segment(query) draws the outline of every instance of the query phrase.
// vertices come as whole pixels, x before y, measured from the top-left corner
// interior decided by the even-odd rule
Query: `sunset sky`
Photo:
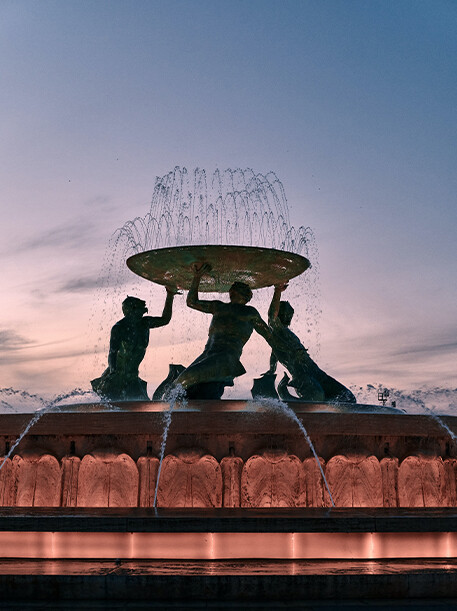
[[[320,253],[314,265],[319,271],[320,344],[308,346],[319,365],[347,385],[381,384],[394,388],[457,387],[457,163],[457,2],[451,0],[42,0],[2,0],[0,7],[0,172],[2,297],[0,323],[0,385],[49,395],[89,385],[89,380],[103,373],[110,327],[121,317],[120,303],[125,296],[124,288],[99,291],[110,235],[127,220],[147,214],[156,179],[178,166],[207,169],[252,168],[257,172],[275,171],[286,189],[292,224],[312,227]],[[148,381],[150,394],[167,373],[168,362],[188,363],[203,350],[209,320],[203,314],[184,319],[184,297],[180,297],[170,327],[151,332],[150,349],[140,374]],[[248,372],[232,392],[246,397],[253,379],[268,368],[268,350],[254,341],[242,360]],[[147,300],[151,314],[160,314],[165,290],[141,280],[136,295]],[[271,291],[257,308],[265,318]],[[199,329],[197,337],[184,324]]]

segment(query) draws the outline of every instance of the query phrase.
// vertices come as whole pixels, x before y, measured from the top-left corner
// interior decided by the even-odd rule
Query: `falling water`
[[[433,404],[430,408],[426,406],[425,399],[426,392],[422,391],[422,397],[418,391],[407,394],[392,390],[389,396],[395,397],[395,400],[404,403],[408,402],[413,405],[419,407],[420,411],[424,412],[442,428],[451,438],[457,444],[457,436],[435,411],[437,406]],[[429,391],[429,396],[428,398],[431,404],[433,402],[432,391]],[[437,393],[440,395],[443,393]]]
[[[36,394],[32,394],[28,392],[23,390],[18,390],[10,387],[0,389],[0,396],[9,398],[11,397],[18,398],[22,401],[27,400],[31,400],[33,404],[40,403],[44,408],[47,403],[45,399]],[[16,407],[7,401],[3,400],[1,402],[2,406],[12,410],[16,411]]]
[[[165,452],[168,434],[172,418],[172,414],[174,407],[178,401],[184,406],[186,405],[186,395],[185,390],[180,384],[168,392],[166,399],[169,403],[169,408],[164,414],[164,428],[160,451],[159,464],[155,489],[153,507],[156,508],[157,498],[162,464]]]
[[[125,264],[127,257],[147,250],[184,245],[216,244],[253,246],[290,251],[308,257],[312,266],[302,275],[292,280],[286,296],[294,305],[306,303],[306,307],[296,307],[294,325],[316,359],[320,342],[319,332],[320,302],[318,279],[319,270],[317,244],[312,230],[304,225],[296,228],[291,224],[288,203],[282,183],[274,173],[255,173],[252,169],[216,170],[213,174],[198,168],[190,172],[185,168],[176,167],[166,175],[156,178],[151,204],[148,213],[128,221],[115,231],[108,245],[91,323],[92,335],[98,338],[95,350],[93,344],[88,350],[97,360],[92,369],[102,369],[98,359],[107,352],[108,325],[112,325],[117,315],[113,308],[120,308],[120,304],[127,294],[141,294],[151,308],[161,308],[161,291],[157,285],[148,283],[131,273]],[[183,300],[176,299],[174,307],[174,324],[163,333],[172,333],[179,326],[180,352],[176,362],[190,362],[195,356],[189,346],[198,339],[191,317],[193,313],[186,308]],[[252,304],[263,314],[271,297],[266,288],[255,292]]]
[[[424,409],[429,416],[446,431],[453,441],[453,442],[457,444],[457,436],[442,419],[441,417],[437,415],[434,411],[434,408],[427,408],[424,404]]]
[[[22,391],[15,390],[11,388],[4,389],[0,389],[0,395],[3,394],[7,396],[17,396],[37,400],[42,404],[41,408],[37,410],[27,425],[16,440],[4,458],[0,466],[0,471],[8,459],[22,440],[28,433],[36,423],[40,420],[42,416],[54,410],[58,411],[61,406],[57,405],[67,399],[76,397],[77,396],[85,396],[93,393],[80,389],[75,389],[68,393],[60,394],[51,401],[46,402],[46,400],[41,397]]]
[[[421,414],[425,412],[432,419],[450,436],[453,441],[457,444],[457,436],[443,420],[441,416],[448,414],[455,415],[457,407],[457,389],[436,387],[434,388],[423,388],[410,391],[401,390],[393,388],[388,388],[389,394],[389,399],[394,401],[397,407],[411,414]],[[357,387],[350,388],[358,397],[359,402],[368,403],[374,403],[373,398],[373,394],[383,393],[386,389],[382,384],[370,384],[365,387],[367,388]],[[440,416],[435,412],[440,410]],[[428,402],[431,407],[427,407]]]
[[[335,506],[332,495],[320,461],[313,444],[301,420],[297,416],[295,412],[285,403],[278,399],[263,397],[256,399],[253,403],[274,411],[279,411],[297,423],[307,442],[312,452],[315,459],[331,502],[333,508]]]
[[[150,249],[173,246],[212,244],[235,244],[247,246],[260,246],[301,253],[307,249],[307,242],[311,232],[309,228],[301,227],[296,230],[290,225],[288,204],[283,185],[273,172],[266,174],[256,173],[251,169],[229,169],[223,172],[216,170],[211,177],[202,169],[197,168],[191,173],[185,168],[177,167],[163,177],[157,177],[149,213],[145,217],[126,222],[115,234],[115,239],[126,239],[132,254]]]

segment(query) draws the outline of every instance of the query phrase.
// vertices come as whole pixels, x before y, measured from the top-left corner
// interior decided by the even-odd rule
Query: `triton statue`
[[[204,263],[200,266],[194,265],[192,269],[193,273],[193,278],[187,297],[187,305],[192,308],[213,315],[208,334],[208,341],[202,354],[175,379],[174,386],[180,384],[185,388],[188,398],[209,399],[221,399],[225,386],[233,386],[233,380],[246,372],[240,361],[242,350],[252,333],[254,329],[268,341],[271,334],[270,330],[255,308],[246,304],[252,299],[252,292],[249,286],[242,282],[234,282],[229,290],[230,302],[226,303],[218,300],[201,300],[198,295],[199,287],[202,276],[211,270],[211,264]]]
[[[310,357],[307,350],[296,335],[289,328],[294,312],[292,306],[286,301],[281,301],[281,293],[287,288],[287,284],[275,285],[274,293],[268,314],[269,325],[272,333],[269,342],[273,349],[270,360],[270,369],[263,375],[270,376],[275,373],[278,360],[292,374],[292,382],[286,374],[278,386],[278,392],[282,399],[288,400],[295,399],[287,390],[287,386],[294,387],[299,398],[306,401],[336,401],[356,403],[354,394],[339,382],[322,371]]]
[[[94,391],[101,396],[114,401],[127,400],[149,400],[147,393],[147,383],[139,377],[138,372],[139,366],[144,357],[149,341],[149,330],[166,325],[171,321],[173,299],[178,290],[167,287],[167,296],[161,317],[143,316],[148,312],[145,301],[129,296],[123,301],[122,306],[124,317],[114,325],[111,331],[110,346],[108,358],[108,367],[100,378],[92,380],[91,384]]]

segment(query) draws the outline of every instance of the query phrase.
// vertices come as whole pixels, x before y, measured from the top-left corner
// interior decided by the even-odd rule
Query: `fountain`
[[[3,453],[0,481],[0,546],[2,559],[15,567],[13,571],[0,573],[4,596],[45,599],[49,582],[69,600],[149,601],[183,603],[191,596],[200,601],[245,604],[359,597],[370,599],[456,595],[457,520],[457,475],[456,418],[406,414],[397,408],[290,396],[288,403],[277,399],[273,370],[269,372],[269,397],[253,390],[253,399],[207,399],[200,383],[180,388],[191,366],[171,364],[169,377],[159,386],[161,399],[96,401],[41,411],[30,423],[25,413],[0,414],[0,449]],[[257,292],[273,285],[278,287],[315,269],[306,228],[291,229],[283,189],[276,177],[237,171],[214,175],[211,184],[216,196],[210,197],[205,172],[195,171],[191,189],[187,172],[177,169],[157,182],[150,215],[126,224],[116,235],[115,244],[130,270],[174,294],[177,289],[189,290],[189,304],[217,303],[221,306],[206,306],[209,313],[231,305],[218,300],[199,300],[198,293],[226,292],[238,282]],[[235,300],[237,311],[248,311],[253,328],[262,332],[280,361],[288,347],[270,331],[274,307],[270,307],[269,326],[261,327],[256,309]],[[319,375],[292,336],[288,335],[305,364],[291,372],[300,393],[307,390],[297,377]],[[32,579],[33,570],[47,579]]]

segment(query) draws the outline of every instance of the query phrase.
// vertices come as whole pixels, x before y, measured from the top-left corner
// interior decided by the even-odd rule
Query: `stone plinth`
[[[237,401],[193,401],[185,407],[177,406],[173,413],[157,493],[157,506],[172,508],[220,508],[329,507],[331,503],[320,469],[297,423],[287,416],[253,402]],[[156,488],[165,413],[170,406],[160,402],[118,404],[109,409],[97,404],[70,406],[43,415],[0,470],[0,505],[22,507],[152,507]],[[456,507],[457,450],[445,430],[429,417],[390,412],[371,406],[357,406],[358,413],[346,412],[346,408],[322,404],[296,403],[293,408],[312,440],[336,507]],[[5,454],[26,426],[30,418],[27,414],[0,415],[0,453]],[[453,430],[457,430],[457,418],[447,417],[443,420]]]

